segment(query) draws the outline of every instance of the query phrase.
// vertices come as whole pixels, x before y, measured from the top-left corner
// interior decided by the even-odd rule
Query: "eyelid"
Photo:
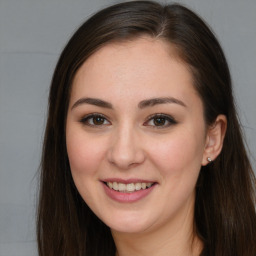
[[[91,127],[100,128],[103,126],[107,126],[107,125],[111,124],[111,123],[108,118],[108,117],[105,116],[105,115],[98,113],[92,113],[88,114],[84,116],[81,118],[80,118],[79,122],[80,122],[84,125]],[[100,117],[104,119],[108,122],[108,124],[94,125],[88,123],[88,121],[90,118],[94,118],[95,117]]]
[[[158,113],[156,114],[150,115],[144,123],[143,125],[147,126],[147,125],[145,125],[147,123],[155,118],[162,118],[166,119],[169,123],[166,125],[161,126],[153,125],[148,125],[149,126],[152,126],[152,128],[157,129],[161,129],[168,128],[169,126],[177,124],[177,121],[170,115],[162,113]]]
[[[155,129],[162,129],[167,128],[170,126],[177,124],[177,121],[170,115],[162,113],[155,113],[157,114],[153,114],[147,117],[146,121],[143,124],[143,126],[149,126]],[[80,121],[83,125],[96,128],[101,128],[112,124],[111,123],[109,120],[109,118],[102,114],[97,112],[95,113],[91,113],[86,115],[81,118],[80,117],[79,123]],[[108,122],[107,124],[98,124],[100,125],[94,124],[90,124],[88,121],[90,118],[100,117],[104,119],[104,120]],[[168,123],[163,125],[153,125],[147,124],[151,121],[157,118],[161,118],[165,119]]]

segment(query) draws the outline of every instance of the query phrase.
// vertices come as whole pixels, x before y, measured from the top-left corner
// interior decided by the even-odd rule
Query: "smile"
[[[116,179],[109,179],[102,181],[104,191],[109,198],[120,203],[131,203],[139,201],[146,197],[154,191],[158,184],[159,183],[146,180],[131,179],[127,180],[119,179],[114,178]]]
[[[105,183],[110,189],[114,189],[113,190],[125,193],[131,193],[136,191],[143,190],[150,188],[154,183],[147,183],[143,182],[131,183],[126,184],[118,182],[107,182]]]

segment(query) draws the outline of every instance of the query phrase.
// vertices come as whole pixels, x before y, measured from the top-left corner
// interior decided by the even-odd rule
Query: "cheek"
[[[170,135],[170,138],[166,138],[165,140],[155,143],[155,147],[151,149],[151,154],[152,160],[157,166],[159,170],[163,172],[162,175],[169,175],[178,176],[183,175],[198,174],[201,166],[201,162],[203,154],[204,148],[203,138],[195,134],[191,134],[191,132],[183,131],[185,132],[179,131],[181,132]]]
[[[71,172],[75,185],[81,196],[88,206],[92,209],[97,208],[97,198],[99,198],[99,191],[95,185],[98,183],[98,177],[101,163],[102,163],[104,153],[103,152],[96,139],[92,140],[82,132],[75,133],[75,132],[67,133],[66,139],[67,143],[67,149],[70,166]]]
[[[83,136],[73,135],[69,135],[67,132],[67,149],[68,155],[71,171],[73,176],[76,175],[90,175],[94,174],[97,169],[98,166],[102,160],[103,154],[102,150],[104,150],[96,143],[98,142],[94,140],[92,144],[90,139]]]

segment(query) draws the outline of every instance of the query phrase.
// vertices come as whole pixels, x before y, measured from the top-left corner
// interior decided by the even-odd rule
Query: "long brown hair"
[[[204,246],[200,256],[252,256],[256,253],[255,177],[246,153],[233,99],[230,74],[226,60],[222,50],[214,35],[202,20],[190,10],[178,4],[174,4],[163,6],[158,3],[149,1],[131,1],[109,7],[95,14],[76,31],[61,54],[54,73],[50,90],[48,116],[43,149],[41,168],[41,182],[37,226],[39,256],[73,255],[102,256],[115,256],[115,246],[109,228],[96,217],[80,196],[72,180],[66,148],[65,135],[66,118],[72,81],[78,69],[90,55],[105,45],[114,41],[131,40],[140,36],[145,35],[164,40],[175,47],[180,59],[184,61],[190,69],[194,78],[194,86],[203,101],[205,120],[207,124],[212,124],[219,114],[223,114],[227,117],[228,125],[222,151],[214,162],[201,169],[196,189],[195,216],[195,231],[203,242]]]

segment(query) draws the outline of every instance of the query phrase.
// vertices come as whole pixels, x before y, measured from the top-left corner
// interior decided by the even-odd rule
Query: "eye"
[[[82,118],[82,119],[79,121],[85,125],[92,126],[102,126],[109,125],[110,123],[103,115],[99,114],[92,114],[88,115]]]
[[[178,123],[177,122],[173,117],[172,117],[168,115],[164,114],[156,114],[152,116],[143,124],[147,126],[152,126],[156,128],[165,128]]]

